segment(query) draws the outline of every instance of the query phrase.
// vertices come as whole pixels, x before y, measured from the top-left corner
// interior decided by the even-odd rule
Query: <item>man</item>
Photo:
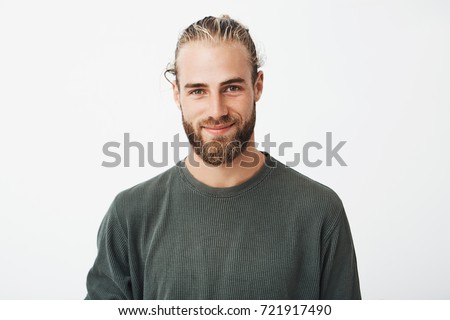
[[[174,67],[168,70],[174,75],[173,90],[175,102],[181,111],[184,128],[192,147],[190,156],[162,174],[120,193],[114,200],[101,225],[98,236],[98,255],[87,279],[88,299],[361,299],[355,254],[348,222],[341,200],[332,190],[283,165],[266,153],[259,152],[254,145],[255,106],[263,91],[263,72],[258,70],[259,64],[254,44],[247,29],[227,16],[207,17],[189,26],[181,35],[176,48]]]

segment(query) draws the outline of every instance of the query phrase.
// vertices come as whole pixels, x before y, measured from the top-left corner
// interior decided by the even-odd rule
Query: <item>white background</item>
[[[333,142],[347,141],[340,154],[348,166],[333,165],[310,168],[301,163],[295,169],[333,188],[343,200],[351,226],[357,254],[362,294],[364,299],[450,299],[449,199],[450,183],[448,140],[450,136],[450,3],[446,1],[188,1],[46,1],[0,1],[0,132],[2,140],[0,163],[0,299],[84,299],[86,275],[96,256],[96,235],[101,220],[114,197],[120,191],[152,177],[168,168],[139,167],[136,155],[129,167],[104,168],[101,161],[112,161],[101,152],[107,141],[123,142],[124,133],[129,132],[133,141],[154,142],[155,160],[161,159],[161,145],[178,133],[185,139],[179,112],[172,100],[170,87],[162,75],[164,68],[172,60],[178,33],[189,24],[206,16],[226,13],[246,24],[265,59],[265,91],[257,107],[257,142],[270,132],[272,141],[293,143],[293,148],[283,157],[274,149],[271,154],[283,162],[292,160],[306,142],[315,141],[325,145],[325,132],[333,132]],[[325,159],[323,149],[311,153],[312,159]]]

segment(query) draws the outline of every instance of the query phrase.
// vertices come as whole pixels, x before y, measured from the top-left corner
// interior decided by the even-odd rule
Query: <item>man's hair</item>
[[[249,29],[247,28],[239,22],[231,18],[227,15],[222,15],[218,17],[208,16],[188,26],[181,34],[178,40],[175,52],[175,59],[173,64],[166,69],[165,74],[170,73],[174,75],[177,86],[179,86],[177,75],[177,61],[180,50],[186,43],[197,41],[208,41],[213,43],[228,42],[234,42],[241,43],[246,49],[249,54],[249,62],[251,66],[252,78],[252,83],[255,83],[257,76],[258,70],[261,65],[256,49],[255,45],[249,33]]]

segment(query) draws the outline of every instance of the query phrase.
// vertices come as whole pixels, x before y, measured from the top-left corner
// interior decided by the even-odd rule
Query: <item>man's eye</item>
[[[235,92],[240,90],[240,87],[236,86],[231,86],[227,87],[226,91],[228,91]]]
[[[190,94],[195,95],[199,95],[204,93],[204,90],[200,89],[196,89],[192,91],[191,90]]]

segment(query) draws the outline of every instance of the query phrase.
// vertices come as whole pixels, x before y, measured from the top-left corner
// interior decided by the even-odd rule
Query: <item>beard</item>
[[[211,117],[198,123],[195,129],[191,122],[187,122],[182,112],[182,118],[183,126],[189,141],[194,151],[204,162],[213,166],[218,166],[223,164],[230,165],[237,156],[243,153],[247,149],[248,143],[253,133],[256,120],[256,104],[254,103],[251,115],[248,120],[243,121],[238,117],[227,114],[216,120]],[[203,126],[232,125],[236,128],[234,133],[227,135],[218,135],[208,141],[204,138],[201,131]]]

